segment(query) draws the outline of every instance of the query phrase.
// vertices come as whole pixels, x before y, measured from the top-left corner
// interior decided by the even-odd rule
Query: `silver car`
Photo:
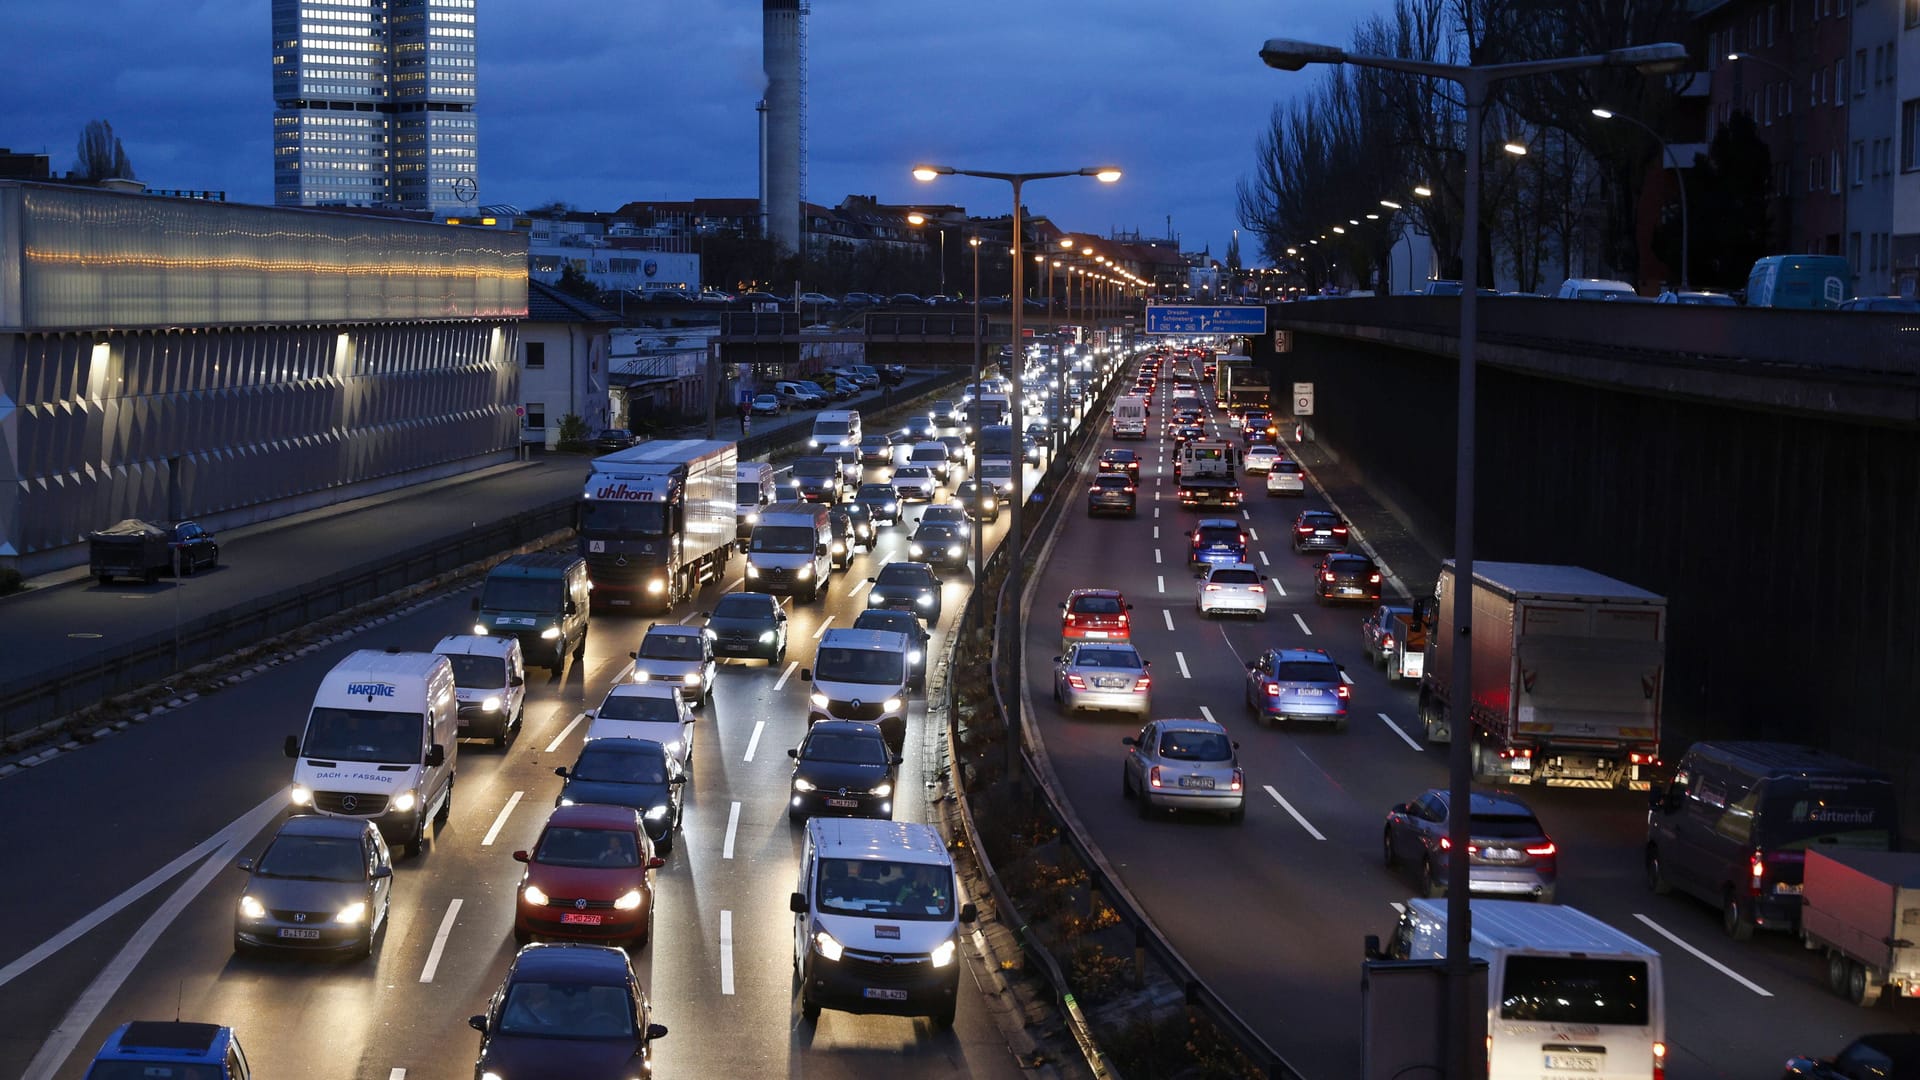
[[[370,820],[312,815],[287,818],[258,860],[241,859],[235,867],[249,874],[246,888],[238,902],[234,934],[234,952],[244,954],[267,948],[369,957],[385,936],[391,902],[392,878],[391,854],[376,826]]]
[[[1125,643],[1091,642],[1071,645],[1064,656],[1055,657],[1054,697],[1070,714],[1083,709],[1110,709],[1148,716],[1151,709],[1151,688],[1150,663],[1142,660],[1134,646]]]
[[[930,501],[936,497],[938,482],[929,469],[923,466],[906,466],[895,470],[890,482],[899,499],[903,502],[914,499]]]
[[[1237,759],[1238,746],[1219,723],[1200,719],[1172,719],[1149,722],[1138,735],[1121,740],[1130,749],[1123,765],[1123,798],[1136,801],[1142,818],[1151,818],[1156,810],[1193,810],[1223,814],[1234,823],[1244,820],[1246,781]]]
[[[683,698],[696,706],[710,699],[717,671],[713,645],[716,634],[702,627],[657,624],[648,628],[638,650],[629,654],[633,661],[631,677],[634,682],[665,682],[678,686]]]

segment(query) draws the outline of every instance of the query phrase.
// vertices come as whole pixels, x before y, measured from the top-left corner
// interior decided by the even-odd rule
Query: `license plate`
[[[1316,530],[1314,534],[1317,537],[1327,537],[1331,535],[1330,531],[1324,530]]]
[[[1490,849],[1485,852],[1483,857],[1492,861],[1517,861],[1523,858],[1523,853],[1513,849]]]
[[[825,802],[827,806],[835,808],[856,808],[858,804],[857,800],[852,799],[834,798],[827,798]]]
[[[1085,636],[1089,638],[1104,639],[1110,635],[1107,631],[1091,630],[1086,632]]]
[[[319,929],[301,928],[280,928],[277,932],[277,936],[284,939],[311,940],[317,940],[321,937]]]
[[[563,913],[561,920],[563,924],[585,925],[596,926],[601,925],[603,916],[593,913]]]
[[[1792,883],[1780,882],[1775,884],[1774,891],[1777,895],[1800,895],[1803,891],[1803,885],[1800,883]]]
[[[1358,594],[1363,591],[1355,586],[1341,586],[1339,589],[1340,592],[1346,594]]]
[[[1187,788],[1214,789],[1216,785],[1215,778],[1207,776],[1185,776],[1180,779],[1181,786]]]
[[[1294,695],[1302,697],[1315,697],[1324,696],[1325,691],[1319,688],[1306,687],[1304,688],[1296,688],[1291,691]]]
[[[863,997],[869,999],[893,1001],[905,1001],[908,997],[907,991],[902,989],[886,988],[863,988]]]
[[[1579,1072],[1598,1073],[1601,1069],[1601,1059],[1593,1056],[1564,1054],[1546,1054],[1544,1064],[1547,1069]]]

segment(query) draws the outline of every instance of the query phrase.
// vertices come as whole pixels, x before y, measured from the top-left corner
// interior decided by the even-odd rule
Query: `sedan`
[[[1238,746],[1220,724],[1208,720],[1174,719],[1149,722],[1138,735],[1121,740],[1130,749],[1123,765],[1123,799],[1136,800],[1141,818],[1152,818],[1155,810],[1195,810],[1224,814],[1231,822],[1240,823],[1245,817],[1245,777],[1237,759]]]
[[[563,1076],[575,1080],[640,1080],[651,1075],[651,1042],[667,1035],[667,1027],[649,1022],[650,1006],[631,968],[627,954],[622,949],[593,945],[529,945],[517,953],[501,986],[491,996],[485,1013],[469,1017],[469,1025],[482,1034],[475,1077]]]
[[[918,416],[908,420],[899,433],[905,437],[908,444],[938,440],[940,436],[939,431],[940,425],[934,418],[927,416]]]
[[[1087,503],[1087,515],[1091,517],[1101,514],[1116,514],[1128,517],[1137,516],[1137,496],[1135,483],[1127,474],[1117,472],[1096,474],[1088,490]]]
[[[952,501],[946,503],[930,505],[923,510],[920,520],[921,524],[937,523],[954,525],[962,536],[971,535],[971,525],[967,511]]]
[[[573,767],[557,766],[554,773],[566,781],[554,805],[601,804],[626,807],[640,813],[655,850],[663,854],[672,851],[683,814],[683,787],[687,779],[677,760],[655,741],[629,738],[604,738],[585,743]]]
[[[861,461],[863,465],[890,465],[894,458],[893,438],[885,434],[869,434],[863,436],[860,442]]]
[[[1297,554],[1312,551],[1345,551],[1348,543],[1348,526],[1338,515],[1327,511],[1309,510],[1300,513],[1295,519],[1291,540],[1293,549]]]
[[[969,479],[961,482],[954,491],[954,501],[963,508],[968,517],[975,521],[996,522],[1000,514],[1000,498],[997,492],[991,485],[987,485],[983,495],[981,481]]]
[[[867,605],[911,612],[927,625],[937,624],[941,610],[941,581],[934,574],[931,566],[923,562],[896,562],[885,564],[877,576],[867,579],[872,586],[869,592]]]
[[[604,454],[626,449],[636,445],[641,441],[630,429],[619,428],[601,429],[590,444],[595,451]]]
[[[795,763],[790,786],[789,820],[799,822],[810,816],[832,814],[892,818],[898,767],[902,758],[892,751],[878,724],[862,722],[827,720],[813,723],[800,747],[787,751]]]
[[[1106,709],[1135,713],[1144,718],[1151,712],[1151,689],[1150,662],[1144,661],[1130,643],[1084,642],[1069,647],[1065,655],[1054,658],[1054,700],[1062,704],[1069,714],[1085,709]]]
[[[242,859],[235,866],[250,876],[237,908],[233,942],[237,955],[267,949],[370,956],[384,939],[391,904],[392,870],[390,850],[371,820],[312,815],[287,818],[258,860]]]
[[[1243,457],[1244,470],[1250,474],[1267,474],[1283,456],[1277,448],[1271,445],[1262,444],[1249,447]]]
[[[875,527],[898,524],[901,514],[901,498],[894,486],[889,483],[869,483],[859,486],[852,501],[867,507],[872,522]]]
[[[1224,613],[1247,614],[1258,620],[1263,619],[1267,611],[1266,578],[1250,563],[1210,564],[1200,583],[1196,600],[1197,611],[1205,618]]]
[[[527,866],[518,887],[513,933],[516,943],[526,944],[536,936],[627,942],[635,948],[645,947],[650,939],[654,910],[652,871],[665,864],[656,854],[639,812],[630,807],[596,804],[578,804],[553,810],[532,849],[515,851],[512,857]]]
[[[754,397],[751,402],[750,409],[753,416],[778,416],[786,411],[786,406],[777,396],[770,394],[761,394]]]
[[[1470,892],[1553,903],[1557,873],[1557,848],[1526,803],[1510,794],[1474,792],[1469,803],[1469,886]],[[1397,804],[1388,812],[1383,839],[1383,855],[1388,867],[1412,866],[1425,897],[1446,895],[1450,855],[1449,826],[1450,792],[1434,788],[1411,802]]]
[[[194,521],[179,521],[173,523],[170,529],[169,546],[172,552],[172,560],[180,576],[189,576],[197,570],[217,567],[219,559],[219,547],[213,534]]]
[[[777,598],[769,594],[743,592],[723,595],[708,615],[705,628],[713,635],[713,649],[716,656],[766,659],[771,666],[785,662],[787,643],[787,614]]]
[[[970,550],[964,524],[936,521],[929,522],[924,519],[909,539],[908,558],[941,567],[966,569]]]
[[[938,483],[930,469],[920,466],[905,466],[894,471],[890,484],[898,499],[903,502],[912,500],[931,501],[938,493]]]
[[[683,698],[696,706],[710,701],[717,670],[712,637],[704,628],[656,623],[648,628],[638,649],[628,654],[632,660],[631,677],[634,682],[664,682],[678,687]]]
[[[1324,556],[1316,567],[1315,574],[1316,602],[1323,604],[1339,601],[1360,601],[1378,604],[1380,599],[1382,575],[1371,559],[1363,555],[1337,553]]]
[[[1275,461],[1268,472],[1265,486],[1269,498],[1284,495],[1304,495],[1306,486],[1304,472],[1301,466],[1295,461],[1283,458]]]

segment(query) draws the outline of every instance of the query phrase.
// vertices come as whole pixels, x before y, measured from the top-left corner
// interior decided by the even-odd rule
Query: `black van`
[[[584,659],[588,629],[591,589],[586,560],[578,554],[536,553],[511,556],[492,568],[473,607],[478,614],[473,633],[512,635],[520,640],[527,665],[542,665],[559,674],[570,651],[576,661]]]
[[[1651,789],[1645,862],[1647,884],[1656,894],[1678,889],[1720,906],[1725,930],[1738,941],[1748,939],[1756,927],[1798,931],[1804,854],[1809,847],[1889,850],[1899,836],[1895,789],[1889,775],[1829,753],[1794,744],[1734,741],[1694,743],[1677,764],[1671,784]]]

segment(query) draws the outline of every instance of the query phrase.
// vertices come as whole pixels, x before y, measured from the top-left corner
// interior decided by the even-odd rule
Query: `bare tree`
[[[88,123],[79,137],[74,171],[81,178],[92,181],[114,178],[135,179],[135,172],[119,140],[114,134],[110,123],[104,120],[95,120]]]

